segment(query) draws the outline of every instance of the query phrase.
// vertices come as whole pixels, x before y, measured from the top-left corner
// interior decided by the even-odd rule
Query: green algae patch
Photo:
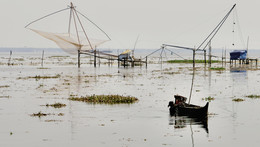
[[[68,99],[74,101],[78,101],[90,103],[94,103],[107,104],[118,104],[122,103],[127,104],[133,103],[139,100],[135,97],[129,96],[113,95],[92,95],[91,96],[87,96],[83,97],[85,96],[78,97],[72,96]]]
[[[50,114],[43,113],[40,111],[41,112],[31,114],[32,117],[40,117],[50,115]]]
[[[245,99],[237,98],[236,99],[232,99],[232,101],[239,102],[245,101],[243,100]]]
[[[260,95],[249,95],[245,97],[252,98],[260,98]]]
[[[168,60],[167,63],[193,63],[193,60]],[[205,61],[203,60],[195,60],[195,63],[205,63]],[[215,60],[210,61],[213,63],[218,63],[221,61]]]
[[[59,103],[55,103],[53,104],[47,104],[44,106],[49,107],[59,108],[66,107],[66,104]]]
[[[225,70],[225,68],[221,67],[211,67],[210,70]]]
[[[7,88],[11,86],[8,85],[3,85],[1,86],[0,84],[0,88]]]
[[[27,77],[29,78],[42,79],[47,79],[56,78],[60,78],[60,75],[58,74],[54,76],[43,76],[37,75],[33,77]]]
[[[210,102],[216,99],[210,96],[209,97],[203,98],[201,99],[209,102]]]

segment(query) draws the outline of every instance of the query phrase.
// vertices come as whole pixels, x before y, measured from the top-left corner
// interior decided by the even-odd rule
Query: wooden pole
[[[226,47],[225,50],[225,54],[224,52],[225,56],[225,66],[226,64]]]
[[[204,62],[206,65],[206,50],[204,50]]]
[[[100,68],[101,60],[100,58],[99,58],[99,59],[98,63],[99,61],[99,66]],[[98,56],[100,57],[100,52],[99,50],[98,52]],[[95,48],[96,48],[96,47],[95,46]]]
[[[78,50],[78,68],[80,68],[80,50]]]
[[[96,67],[96,48],[94,51],[94,67]]]
[[[212,50],[211,45],[211,41],[209,44],[209,64],[211,64],[211,52]]]
[[[195,66],[195,49],[194,47],[193,54],[193,69]]]
[[[140,67],[142,67],[142,57],[140,55],[140,61],[139,59],[140,63]]]
[[[43,67],[44,54],[44,50],[43,49],[42,55],[42,59],[41,66]]]
[[[223,64],[224,58],[223,60],[224,56],[223,54],[224,52],[222,48],[222,66],[223,68]]]
[[[124,57],[123,61],[123,65],[125,69],[126,63],[126,59]]]
[[[8,63],[8,66],[11,65],[11,62],[12,50],[10,50],[10,55]]]
[[[146,69],[147,68],[147,64],[148,58],[146,55],[146,63],[145,61],[146,65]]]
[[[118,67],[120,67],[120,60],[118,55]]]

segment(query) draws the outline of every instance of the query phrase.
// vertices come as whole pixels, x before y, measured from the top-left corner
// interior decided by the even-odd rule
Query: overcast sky
[[[220,21],[234,4],[237,4],[235,12],[231,14],[229,18],[212,42],[213,48],[241,48],[246,47],[247,39],[249,35],[249,48],[257,50],[260,46],[260,20],[259,16],[260,12],[259,8],[260,4],[260,0],[1,0],[0,19],[1,17],[0,32],[0,47],[26,47],[49,48],[57,48],[56,44],[44,38],[25,28],[25,25],[38,18],[53,12],[67,7],[72,1],[78,10],[87,16],[106,32],[111,37],[112,41],[101,46],[105,48],[133,48],[138,35],[140,36],[136,48],[149,48],[153,49],[160,48],[161,44],[166,43],[177,45],[192,47],[197,46],[201,43]],[[49,26],[48,17],[46,20],[37,22],[42,25]],[[60,27],[69,25],[67,24],[61,24],[55,24]],[[236,24],[232,25],[235,19]],[[235,33],[232,33],[234,27]],[[64,28],[64,32],[68,31]],[[235,46],[232,45],[234,42]]]

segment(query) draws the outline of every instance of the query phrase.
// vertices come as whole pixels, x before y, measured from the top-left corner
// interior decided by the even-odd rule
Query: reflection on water
[[[245,67],[230,67],[230,72],[235,72],[233,73],[237,72],[241,72],[242,73],[247,71],[247,68]]]
[[[194,118],[190,118],[185,116],[173,116],[171,117],[170,115],[169,120],[169,125],[174,125],[175,130],[176,129],[179,129],[186,128],[188,124],[189,125],[198,125],[202,128],[208,133],[209,133],[208,126],[208,119],[207,117],[203,119]]]

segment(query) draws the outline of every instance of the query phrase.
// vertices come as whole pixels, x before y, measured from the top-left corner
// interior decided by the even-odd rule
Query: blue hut
[[[247,50],[237,50],[230,52],[230,60],[246,60],[247,58]]]

